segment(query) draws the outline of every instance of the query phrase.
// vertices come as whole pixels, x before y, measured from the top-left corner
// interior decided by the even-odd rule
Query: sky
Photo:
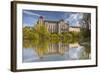
[[[23,24],[23,27],[28,26],[32,26],[33,27],[37,22],[40,16],[43,16],[45,20],[53,20],[58,21],[62,19],[67,23],[68,21],[70,27],[71,26],[80,26],[79,22],[82,18],[83,17],[83,13],[77,12],[68,12],[54,11],[44,11],[30,10],[23,10],[22,15],[23,13],[23,19],[22,17],[23,22],[22,20]]]

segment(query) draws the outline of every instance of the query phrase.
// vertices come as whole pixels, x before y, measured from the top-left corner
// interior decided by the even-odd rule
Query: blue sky
[[[22,20],[23,24],[23,28],[25,26],[34,26],[38,20],[39,17],[42,16],[43,16],[45,20],[55,20],[59,21],[60,19],[64,19],[64,21],[69,23],[69,26],[80,26],[79,21],[81,18],[82,20],[82,14],[84,13],[74,12],[68,12],[54,11],[44,11],[30,10],[23,10],[23,14],[22,12],[23,16],[23,20],[22,18],[23,22]]]

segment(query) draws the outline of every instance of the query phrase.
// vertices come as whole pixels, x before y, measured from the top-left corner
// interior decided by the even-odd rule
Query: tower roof
[[[43,19],[43,16],[38,17],[41,19]]]

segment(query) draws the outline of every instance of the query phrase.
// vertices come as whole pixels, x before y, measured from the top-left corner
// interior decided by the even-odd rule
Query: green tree
[[[44,24],[36,24],[35,28],[36,32],[37,33],[38,33],[40,39],[49,39],[49,36],[50,34]]]
[[[28,39],[32,37],[30,36],[31,32],[30,27],[24,27],[23,30],[23,37],[24,39]]]
[[[81,23],[81,27],[89,30],[91,25],[90,26],[91,22],[91,14],[89,13],[83,13],[83,16],[80,22]]]
[[[91,37],[91,27],[90,29],[91,23],[91,14],[89,13],[83,13],[83,17],[81,21],[79,22],[81,22],[81,26],[80,37],[80,41],[81,45],[85,45],[84,46],[88,44],[89,45],[90,45]]]

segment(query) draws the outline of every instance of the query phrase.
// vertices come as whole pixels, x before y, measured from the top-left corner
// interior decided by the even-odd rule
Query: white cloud
[[[34,15],[40,17],[41,15],[28,11],[24,11],[25,14],[33,15],[34,17]]]
[[[69,18],[70,19],[77,19],[78,15],[79,14],[71,14]]]
[[[76,26],[80,27],[80,24],[78,20],[76,23]]]
[[[70,23],[71,25],[80,26],[79,22],[80,18],[81,20],[83,16],[82,13],[73,13],[72,15],[71,13],[69,17],[65,19],[65,21]]]
[[[32,27],[34,25],[28,24],[23,24],[23,27],[27,26]]]
[[[79,13],[74,13],[76,14],[70,14],[69,18],[66,19],[70,21],[71,20],[76,20],[82,17],[81,16]]]

